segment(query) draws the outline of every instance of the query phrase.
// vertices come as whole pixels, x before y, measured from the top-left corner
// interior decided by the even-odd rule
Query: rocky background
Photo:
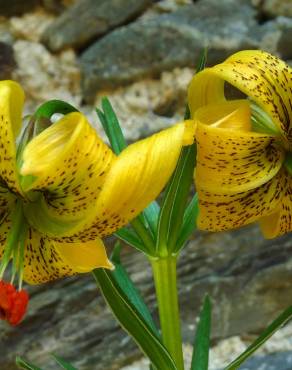
[[[12,78],[20,82],[26,91],[26,112],[32,112],[45,100],[58,98],[68,101],[86,113],[99,131],[98,121],[94,113],[94,107],[99,105],[102,96],[108,95],[121,121],[128,141],[136,140],[182,119],[186,97],[186,88],[193,74],[195,63],[202,48],[209,46],[209,65],[218,62],[237,50],[262,48],[292,62],[292,0],[87,0],[0,0],[0,79]],[[183,253],[179,266],[180,290],[186,358],[190,358],[190,344],[193,339],[196,317],[202,297],[208,291],[214,300],[213,334],[214,346],[211,355],[211,369],[219,369],[243,349],[260,330],[283,309],[292,303],[292,239],[289,235],[274,241],[264,241],[256,226],[230,233],[212,234],[196,234]],[[52,351],[71,361],[81,370],[143,369],[148,369],[145,360],[126,366],[142,356],[135,345],[117,325],[100,297],[90,276],[82,276],[30,289],[31,301],[29,312],[23,324],[13,330],[0,322],[0,370],[15,370],[14,357],[19,354],[48,370],[57,368],[48,355]],[[292,370],[292,326],[287,325],[265,349],[241,369],[250,370]],[[132,250],[125,248],[123,259],[133,279],[139,286],[155,317],[157,316],[150,268],[144,258]]]

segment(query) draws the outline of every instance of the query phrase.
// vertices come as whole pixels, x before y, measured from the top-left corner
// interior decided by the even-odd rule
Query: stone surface
[[[111,30],[111,29],[127,22],[138,16],[151,2],[151,0],[101,0],[97,2],[96,0],[81,0],[62,14],[54,23],[50,25],[44,33],[42,40],[45,45],[52,51],[58,51],[68,47],[81,48],[89,44],[89,42]]]
[[[0,16],[8,16],[19,15],[28,12],[32,10],[38,5],[40,5],[40,0],[0,0]]]
[[[15,69],[16,65],[12,46],[8,44],[1,41],[0,42],[0,80],[6,79],[10,79],[12,75],[13,70]]]
[[[252,0],[253,4],[258,7],[261,12],[268,16],[275,16],[280,15],[292,17],[292,1],[290,0]]]
[[[291,43],[292,37],[292,20],[291,18],[287,18],[281,17],[280,20],[280,24],[282,32],[278,42],[278,50],[281,56],[286,60],[292,59],[292,47]]]
[[[85,98],[91,100],[98,89],[118,86],[146,76],[159,74],[161,71],[189,65],[194,65],[199,53],[205,45],[209,45],[209,55],[208,59],[210,64],[220,61],[233,52],[243,48],[256,48],[259,44],[258,40],[251,36],[255,33],[257,25],[255,18],[255,11],[244,1],[233,2],[231,7],[231,0],[225,0],[221,2],[214,0],[202,0],[190,5],[184,6],[172,13],[140,20],[128,26],[119,28],[95,43],[81,55],[81,65],[83,76],[82,84]]]
[[[291,304],[292,264],[292,244],[290,235],[271,241],[264,241],[255,226],[230,233],[210,234],[200,232],[184,251],[179,263],[179,291],[183,322],[183,335],[185,342],[192,343],[196,318],[203,296],[207,291],[211,296],[214,304],[212,333],[214,339],[238,334],[259,332],[283,309]],[[14,358],[16,354],[23,355],[47,370],[56,369],[48,354],[52,351],[65,357],[81,370],[104,369],[110,370],[119,369],[141,355],[135,345],[119,327],[104,304],[103,300],[97,293],[93,280],[88,276],[81,276],[38,287],[30,287],[31,299],[30,307],[26,320],[17,328],[10,328],[1,323],[0,337],[1,355],[1,370],[14,370]],[[141,254],[126,249],[122,258],[133,279],[142,292],[157,319],[152,279],[148,263]]]

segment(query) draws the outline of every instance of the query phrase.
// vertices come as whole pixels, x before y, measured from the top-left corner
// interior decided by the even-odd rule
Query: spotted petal
[[[250,223],[257,221],[263,217],[269,215],[275,211],[279,205],[282,198],[286,190],[286,174],[281,170],[274,178],[262,185],[254,189],[238,193],[228,194],[211,192],[199,186],[197,190],[199,199],[199,208],[198,227],[203,230],[218,231],[227,230],[243,226]]]
[[[260,220],[260,224],[264,237],[270,239],[284,234],[292,231],[292,183],[290,175],[286,174],[286,183],[287,185],[280,202],[278,206],[273,213],[265,217]]]
[[[13,81],[0,81],[0,182],[3,187],[9,188],[12,192],[21,194],[18,176],[16,168],[16,138],[18,135],[21,127],[22,111],[24,99],[24,93],[20,85]]]
[[[246,114],[244,110],[226,114],[228,112],[226,107],[233,106],[235,103],[222,103],[216,105],[216,111],[212,113],[212,109],[204,108],[198,109],[195,114],[195,119],[197,123],[196,135],[197,145],[197,165],[195,173],[196,183],[197,188],[202,190],[219,194],[234,194],[247,191],[253,189],[266,183],[276,175],[280,169],[284,160],[284,152],[277,142],[277,138],[271,135],[262,134],[245,131],[242,128],[248,127],[249,119],[249,114]],[[238,121],[233,119],[237,116]]]
[[[107,174],[115,159],[115,155],[101,140],[82,114],[75,112],[67,115],[37,136],[27,146],[24,152],[21,174],[26,176],[23,181],[23,188],[30,193],[33,202],[26,205],[25,210],[27,217],[32,225],[42,232],[57,235],[73,227],[85,218],[87,214],[94,211],[96,200],[102,188]]]
[[[233,55],[224,62],[211,68],[207,68],[201,72],[194,76],[189,88],[188,97],[189,104],[192,115],[199,107],[216,102],[221,102],[225,100],[224,91],[224,81],[228,82],[237,88],[251,98],[265,111],[269,114],[280,131],[289,148],[292,146],[292,128],[291,124],[292,120],[292,69],[279,59],[267,53],[260,51],[252,50],[250,51],[242,51]]]
[[[0,189],[0,260],[1,260],[4,250],[9,231],[11,230],[12,224],[11,216],[15,205],[15,198],[8,190],[1,188]]]
[[[37,284],[46,282],[60,278],[73,275],[77,273],[83,273],[91,271],[96,268],[100,267],[107,268],[113,268],[107,257],[103,243],[100,239],[93,240],[86,243],[59,243],[50,239],[31,228],[25,245],[24,268],[24,280],[31,284]]]
[[[177,124],[171,128],[128,146],[117,158],[113,164],[106,178],[104,185],[95,205],[96,211],[94,217],[88,220],[73,236],[69,236],[69,239],[81,238],[83,241],[96,236],[102,237],[110,234],[126,224],[135,217],[153,200],[158,196],[169,179],[174,170],[182,147],[185,142],[185,128],[183,124]]]

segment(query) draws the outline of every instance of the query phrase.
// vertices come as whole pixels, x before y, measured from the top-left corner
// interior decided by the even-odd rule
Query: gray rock
[[[214,234],[196,233],[195,238],[184,250],[179,262],[179,292],[182,315],[183,334],[185,341],[192,343],[194,334],[194,323],[204,296],[207,291],[213,299],[213,338],[221,338],[242,333],[258,333],[285,308],[292,303],[291,293],[292,285],[292,239],[290,235],[271,241],[263,240],[257,227],[248,227],[235,232]],[[42,286],[30,287],[31,300],[27,317],[19,327],[11,328],[0,322],[1,370],[15,370],[14,359],[16,354],[24,356],[46,370],[57,369],[54,362],[48,355],[52,352],[65,357],[81,370],[115,370],[141,356],[139,349],[118,326],[99,294],[91,276],[79,276]],[[131,249],[125,247],[122,259],[132,278],[140,289],[156,319],[157,314],[150,268],[145,258]],[[252,370],[259,369],[253,366]]]
[[[284,352],[280,353],[277,353],[269,355],[252,357],[252,358],[239,368],[239,370],[291,370],[292,368],[292,352]]]
[[[113,28],[125,23],[133,19],[143,12],[151,2],[151,0],[81,0],[63,13],[56,21],[52,23],[44,33],[41,41],[52,51],[58,51],[68,47],[81,48],[87,45],[91,41],[107,32]]]
[[[4,0],[0,0],[0,16],[3,16],[7,17],[16,15],[20,15],[24,13],[28,12],[32,10],[38,5],[40,4],[40,0],[24,0],[26,1],[20,0],[8,0],[10,1]]]
[[[12,46],[8,44],[1,41],[0,42],[0,80],[9,79],[11,78],[12,74],[13,71],[16,66],[16,62],[15,62],[13,50]]]
[[[292,17],[292,4],[291,0],[252,0],[252,3],[259,8],[260,12],[267,16],[274,17],[280,15]]]
[[[42,4],[46,10],[47,10],[56,14],[60,14],[70,6],[71,6],[78,0],[42,0]]]
[[[95,43],[82,54],[80,62],[83,73],[83,79],[82,83],[85,99],[91,100],[98,89],[112,87],[128,83],[139,78],[151,75],[157,75],[162,71],[171,69],[178,66],[185,66],[194,65],[199,53],[205,45],[209,45],[209,63],[215,63],[237,50],[245,48],[258,48],[258,40],[253,40],[250,36],[250,29],[257,26],[255,10],[245,1],[224,0],[219,2],[215,0],[202,0],[191,5],[185,6],[173,13],[157,16],[144,20],[140,20],[128,26],[120,28],[114,31]]]
[[[280,37],[278,43],[278,50],[283,59],[287,60],[292,59],[292,41],[291,43],[292,37],[292,19],[288,18],[280,17],[281,36]]]

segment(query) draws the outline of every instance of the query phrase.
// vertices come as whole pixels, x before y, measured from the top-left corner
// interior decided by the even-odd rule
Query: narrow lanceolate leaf
[[[183,149],[180,156],[176,169],[169,183],[165,193],[160,212],[157,236],[157,248],[164,248],[165,245],[170,253],[174,251],[178,237],[183,220],[183,216],[189,193],[189,191],[193,181],[193,172],[195,160],[194,145]],[[157,253],[165,253],[162,250]]]
[[[16,364],[19,368],[29,370],[42,370],[42,369],[28,362],[21,358],[22,357],[17,356],[16,359]]]
[[[211,319],[211,304],[210,300],[208,296],[206,296],[203,305],[200,315],[199,322],[197,326],[196,334],[195,339],[191,366],[191,370],[208,370],[209,356],[210,341]]]
[[[124,137],[117,117],[113,109],[109,100],[106,97],[102,99],[103,119],[100,120],[103,126],[111,144],[113,150],[115,154],[119,154],[127,145],[126,141]],[[97,110],[100,119],[102,115],[98,112],[101,112]]]
[[[138,250],[143,252],[145,250],[143,242],[140,239],[136,233],[136,232],[131,229],[127,227],[125,227],[120,229],[114,233],[117,237],[129,245],[137,249]]]
[[[77,368],[76,368],[72,365],[59,356],[58,356],[54,354],[52,354],[52,355],[56,361],[63,369],[68,370],[77,370]]]
[[[191,235],[196,229],[197,225],[197,219],[199,212],[198,198],[197,194],[195,194],[192,199],[191,201],[186,208],[180,233],[176,244],[176,248],[174,249],[174,253],[177,253],[185,244]]]
[[[143,212],[144,215],[148,225],[151,231],[153,236],[155,237],[157,232],[157,227],[160,209],[160,208],[157,202],[155,201],[153,201]]]
[[[201,51],[199,59],[196,65],[196,73],[197,73],[203,70],[206,66],[207,60],[208,48],[206,47]]]
[[[136,342],[144,353],[155,367],[160,370],[175,370],[176,367],[171,357],[152,328],[122,290],[113,273],[105,270],[106,269],[95,269],[93,274],[107,303],[111,309],[114,315],[120,324],[130,335]]]
[[[250,356],[270,338],[278,329],[292,319],[292,306],[290,306],[273,321],[263,332],[244,352],[225,368],[224,370],[234,370],[238,369],[240,365],[246,361]]]
[[[159,337],[160,335],[158,330],[155,325],[150,312],[142,297],[130,278],[127,272],[121,263],[120,256],[121,246],[119,242],[115,246],[114,251],[111,257],[111,261],[115,264],[115,268],[112,272],[121,289],[126,295],[130,301],[135,307],[155,333]]]

